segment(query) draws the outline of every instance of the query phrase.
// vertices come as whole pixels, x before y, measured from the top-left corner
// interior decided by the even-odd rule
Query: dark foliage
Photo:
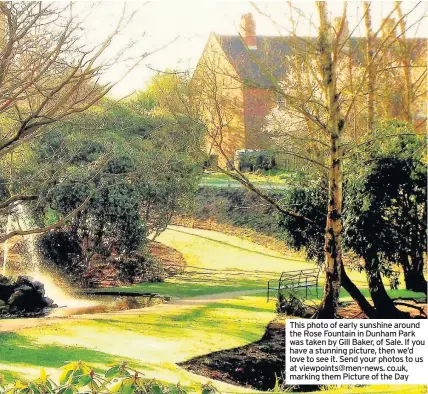
[[[82,252],[76,232],[55,230],[46,233],[40,236],[37,243],[37,248],[43,259],[59,267],[62,271],[72,275],[80,276],[84,271],[84,266],[82,263]]]
[[[285,313],[286,315],[298,317],[309,318],[315,313],[316,309],[308,307],[305,303],[304,299],[290,291],[288,292],[279,292],[277,298],[276,309],[278,313]]]
[[[293,207],[293,210],[312,220],[314,224],[309,224],[299,219],[286,215],[281,216],[279,224],[285,235],[285,241],[291,247],[297,250],[304,250],[308,260],[314,260],[321,264],[324,259],[324,235],[322,229],[325,227],[326,219],[325,213],[327,205],[327,184],[324,180],[310,188],[291,188],[287,193],[284,202],[286,206]]]
[[[113,250],[117,253],[130,253],[139,249],[145,237],[145,228],[139,214],[140,204],[138,192],[133,184],[115,184],[97,191],[87,206],[72,219],[69,228],[69,232],[73,233],[85,250],[84,254],[99,253],[105,255],[111,254]],[[62,214],[69,212],[81,204],[88,195],[87,185],[68,182],[62,182],[51,193],[52,198],[51,207],[56,211]]]
[[[200,187],[196,196],[192,214],[198,219],[207,219],[214,218],[220,223],[251,229],[266,235],[274,236],[281,238],[281,231],[278,225],[278,217],[276,209],[271,205],[266,203],[253,193],[242,188],[235,188],[231,189],[206,187]],[[283,194],[279,192],[270,194],[275,198],[279,199],[283,198]]]
[[[119,278],[124,282],[132,284],[138,282],[160,282],[164,280],[165,272],[161,264],[153,258],[139,253],[133,257],[127,258],[120,262],[120,267]]]
[[[254,171],[263,170],[267,171],[276,167],[276,161],[273,153],[266,151],[258,151],[246,150],[248,151],[238,152],[235,159],[238,164],[239,171]]]
[[[394,277],[392,264],[402,264],[405,273],[406,287],[411,290],[426,292],[426,281],[423,276],[423,254],[427,247],[426,242],[427,223],[426,210],[426,170],[419,160],[409,157],[381,157],[377,159],[370,172],[358,182],[347,184],[346,199],[346,209],[344,213],[344,246],[367,259],[375,258],[376,270],[389,277]]]

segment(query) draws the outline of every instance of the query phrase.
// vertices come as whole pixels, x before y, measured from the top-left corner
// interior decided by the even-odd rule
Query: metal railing
[[[275,290],[278,295],[281,290],[294,290],[302,288],[305,288],[305,294],[307,298],[310,288],[315,287],[317,298],[318,296],[318,288],[320,268],[314,268],[312,269],[308,269],[282,272],[279,279],[272,279],[268,280],[267,289],[267,301],[269,302],[270,298],[270,294],[271,290]]]

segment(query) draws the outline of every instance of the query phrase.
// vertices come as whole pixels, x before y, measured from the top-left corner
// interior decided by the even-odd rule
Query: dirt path
[[[21,318],[0,320],[0,333],[13,332],[24,329],[50,325],[57,324],[64,321],[64,319],[72,320],[109,319],[113,316],[130,315],[140,315],[148,313],[162,313],[174,309],[183,308],[195,305],[203,305],[222,301],[253,294],[258,294],[262,291],[259,288],[252,290],[247,290],[221,293],[209,295],[199,296],[184,299],[176,298],[164,304],[159,304],[145,308],[111,312],[83,314],[74,314],[67,316],[58,317],[54,315],[45,317],[33,318]]]

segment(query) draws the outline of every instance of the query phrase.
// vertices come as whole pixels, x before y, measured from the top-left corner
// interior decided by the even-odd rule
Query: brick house
[[[249,13],[242,16],[239,35],[222,35],[211,33],[192,78],[192,82],[199,97],[198,103],[206,115],[210,135],[207,139],[207,152],[222,166],[227,166],[228,162],[235,160],[237,150],[268,150],[272,145],[270,138],[264,131],[265,117],[277,106],[285,106],[284,97],[277,92],[278,82],[286,78],[287,56],[293,53],[292,48],[296,48],[296,39],[292,37],[257,36],[256,25],[252,15]],[[365,38],[352,37],[347,44],[353,66],[364,63]],[[426,68],[426,39],[409,39],[412,60],[422,57],[422,71],[415,71],[415,80]],[[417,126],[426,123],[426,91],[414,104],[415,122]],[[387,112],[392,117],[400,118],[402,100],[400,89],[397,89],[398,93],[391,94],[391,105]],[[288,157],[281,160],[281,166],[294,167],[297,163],[295,158]],[[393,19],[386,21],[382,34],[388,34],[395,23]],[[315,43],[316,38],[304,37],[304,41]],[[343,30],[343,37],[349,37],[347,25]],[[336,18],[335,23],[338,23],[340,18]]]
[[[284,63],[280,60],[289,52],[288,46],[284,45],[282,37],[268,37],[256,36],[255,23],[251,14],[247,14],[242,17],[240,34],[235,36],[211,33],[194,74],[192,81],[202,80],[201,84],[206,84],[207,79],[212,84],[219,86],[221,90],[217,97],[221,94],[222,114],[226,124],[222,133],[222,145],[225,155],[232,161],[237,150],[264,150],[270,148],[270,141],[262,131],[265,116],[277,105],[277,96],[274,84],[266,75],[273,75],[279,78],[284,74],[284,69],[280,65]],[[223,166],[227,165],[225,157],[218,152],[219,148],[214,146],[208,140],[207,149],[212,156],[217,156],[219,164]],[[269,67],[269,73],[262,70],[261,63],[265,67]],[[207,111],[210,112],[210,103],[206,102]]]

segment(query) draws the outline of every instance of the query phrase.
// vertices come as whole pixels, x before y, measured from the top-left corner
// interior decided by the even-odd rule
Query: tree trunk
[[[366,32],[366,41],[367,75],[367,132],[369,133],[373,130],[375,113],[374,110],[374,96],[375,74],[373,60],[374,56],[373,39],[373,34],[371,21],[370,6],[370,2],[365,1],[364,4],[364,17]]]
[[[342,170],[340,154],[337,142],[338,138],[331,136],[331,148],[329,178],[328,209],[325,239],[325,269],[326,275],[324,291],[324,297],[318,314],[318,318],[335,318],[337,309],[341,283],[342,253],[342,220],[341,216],[342,208]]]
[[[404,119],[409,123],[412,119],[412,114],[411,105],[413,100],[412,93],[413,95],[412,78],[411,74],[412,70],[411,60],[411,56],[408,43],[406,37],[406,23],[401,10],[400,1],[395,1],[395,7],[399,18],[400,34],[398,40],[401,51],[400,52],[400,59],[402,64],[403,74],[405,85],[405,92],[403,92],[404,98]]]
[[[342,262],[341,271],[341,283],[343,287],[357,303],[361,309],[366,315],[369,318],[375,318],[376,314],[375,308],[369,303],[365,297],[358,288],[351,280],[348,276]]]
[[[371,251],[369,250],[365,257],[365,268],[370,292],[376,312],[376,318],[399,318],[408,317],[408,315],[398,310],[389,296],[384,286],[379,270],[380,263],[376,251]]]
[[[332,53],[333,51],[330,32],[330,26],[327,21],[327,3],[319,1],[317,5],[320,19],[319,38],[319,48],[321,67],[321,72],[329,115],[328,128],[327,132],[330,136],[330,152],[328,177],[329,181],[328,194],[328,209],[325,233],[325,271],[326,275],[323,299],[317,314],[317,318],[336,318],[341,282],[342,252],[342,202],[343,198],[342,187],[342,163],[343,149],[341,145],[341,136],[343,131],[344,123],[340,118],[340,113],[336,83],[337,81],[336,65],[333,59]]]
[[[416,250],[417,251],[412,252],[410,258],[410,262],[408,254],[403,254],[400,258],[401,266],[402,264],[405,279],[406,289],[417,292],[422,292],[427,294],[427,281],[424,276],[424,264],[422,254],[420,251]]]

